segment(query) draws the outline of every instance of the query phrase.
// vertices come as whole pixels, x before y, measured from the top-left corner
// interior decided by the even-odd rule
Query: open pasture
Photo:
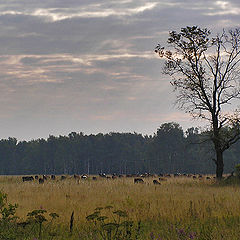
[[[145,222],[150,231],[163,232],[165,223],[177,224],[183,228],[191,226],[198,232],[202,230],[193,224],[204,224],[209,221],[216,222],[217,226],[221,226],[221,231],[225,234],[230,234],[233,240],[236,232],[230,227],[229,231],[224,228],[225,221],[233,221],[233,224],[240,225],[240,186],[236,185],[223,185],[215,183],[215,180],[199,179],[195,179],[183,177],[173,178],[166,178],[166,181],[161,181],[161,185],[154,185],[153,180],[158,178],[149,177],[144,179],[144,183],[134,184],[134,178],[103,179],[98,177],[96,181],[89,179],[84,179],[77,180],[69,176],[64,180],[60,180],[59,176],[54,180],[46,180],[44,184],[40,184],[35,180],[31,182],[22,182],[21,176],[0,176],[0,188],[3,192],[7,193],[9,202],[18,204],[17,215],[21,218],[25,218],[27,213],[33,210],[42,208],[50,212],[57,212],[60,216],[58,221],[63,224],[68,224],[73,209],[75,213],[75,225],[81,225],[86,224],[86,216],[94,212],[95,208],[111,205],[116,209],[126,210],[131,220]],[[213,239],[220,239],[219,230],[213,228]],[[159,227],[160,222],[162,227]]]

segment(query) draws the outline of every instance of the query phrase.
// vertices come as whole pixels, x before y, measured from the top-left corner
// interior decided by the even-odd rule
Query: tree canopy
[[[206,28],[201,28],[197,26],[187,26],[179,32],[173,31],[169,32],[168,47],[166,48],[159,44],[154,51],[159,54],[159,56],[165,60],[165,64],[162,72],[172,77],[171,83],[177,93],[176,103],[178,107],[186,112],[191,114],[193,118],[200,118],[206,120],[209,124],[209,138],[213,143],[216,155],[213,159],[216,165],[216,174],[218,179],[222,178],[224,164],[223,161],[223,152],[240,139],[240,121],[239,108],[236,107],[236,101],[239,100],[240,94],[240,29],[232,29],[228,31],[223,30],[221,34],[211,37],[211,32]]]

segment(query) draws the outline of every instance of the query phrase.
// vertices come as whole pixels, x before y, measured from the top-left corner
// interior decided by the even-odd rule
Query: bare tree
[[[240,119],[239,110],[235,107],[240,96],[240,29],[234,29],[227,31],[223,30],[221,34],[218,34],[214,37],[210,37],[211,33],[208,29],[195,26],[182,28],[180,32],[172,31],[169,33],[168,44],[168,50],[160,45],[156,47],[155,52],[166,61],[162,73],[170,75],[172,79],[171,83],[177,93],[176,103],[179,109],[191,114],[193,118],[208,120],[209,126],[210,140],[212,141],[215,151],[216,157],[213,159],[216,165],[216,177],[221,180],[224,167],[223,152],[240,139]]]

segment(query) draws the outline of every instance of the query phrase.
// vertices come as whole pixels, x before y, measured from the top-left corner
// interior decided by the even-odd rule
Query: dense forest
[[[49,136],[48,139],[40,139],[28,141],[19,141],[15,138],[4,139],[0,140],[0,174],[4,175],[37,174],[83,174],[114,173],[119,174],[142,173],[148,172],[157,174],[162,173],[215,173],[215,165],[213,161],[214,153],[211,142],[206,140],[206,133],[199,132],[198,128],[189,128],[185,133],[179,124],[172,122],[162,124],[157,130],[155,134],[151,136],[134,133],[117,133],[113,132],[108,134],[86,135],[81,132],[79,133],[73,132],[66,136]],[[233,171],[234,167],[239,161],[238,157],[240,154],[240,141],[225,152],[225,174]]]

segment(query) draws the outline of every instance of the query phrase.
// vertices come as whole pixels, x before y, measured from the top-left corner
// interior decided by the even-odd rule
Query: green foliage
[[[100,207],[96,208],[94,212],[86,217],[87,221],[89,222],[91,226],[88,230],[89,231],[93,233],[93,239],[112,240],[137,240],[140,230],[140,224],[137,226],[134,225],[134,222],[129,219],[126,211],[118,210],[114,211],[112,207],[113,206],[107,206],[104,208]]]
[[[11,221],[16,220],[17,217],[15,216],[16,210],[18,206],[17,204],[12,205],[7,203],[7,195],[4,193],[0,192],[0,209],[1,219],[2,221],[6,221],[10,222]]]
[[[59,215],[55,213],[50,213],[47,218],[47,211],[43,209],[34,210],[28,213],[25,221],[17,221],[20,219],[16,215],[16,210],[18,206],[17,204],[12,204],[8,203],[7,199],[7,195],[1,191],[0,192],[0,240],[25,240],[29,239],[33,237],[38,240],[44,239],[45,240],[51,240],[58,235],[57,231],[56,226],[53,225],[53,220],[59,217]],[[49,222],[44,227],[43,223],[45,222]]]
[[[15,204],[13,205],[8,203],[7,199],[7,195],[1,191],[0,192],[0,216],[1,214],[0,223],[0,240],[3,240],[14,239],[20,234],[17,228],[16,222],[17,218],[15,215],[17,207],[18,207],[17,204]]]
[[[46,214],[47,214],[47,211],[43,209],[38,209],[32,211],[27,214],[28,219],[27,217],[26,223],[30,224],[32,227],[32,231],[35,233],[37,233],[39,239],[43,239],[43,233],[44,235],[44,239],[47,239],[45,238],[50,237],[50,239],[57,234],[55,231],[52,231],[49,229],[51,225],[53,220],[59,217],[60,216],[56,213],[50,213],[49,216],[51,219],[52,220],[48,221]],[[43,223],[45,222],[49,222],[49,223],[45,228],[44,230],[43,227]],[[38,226],[38,230],[37,228],[36,226]]]

